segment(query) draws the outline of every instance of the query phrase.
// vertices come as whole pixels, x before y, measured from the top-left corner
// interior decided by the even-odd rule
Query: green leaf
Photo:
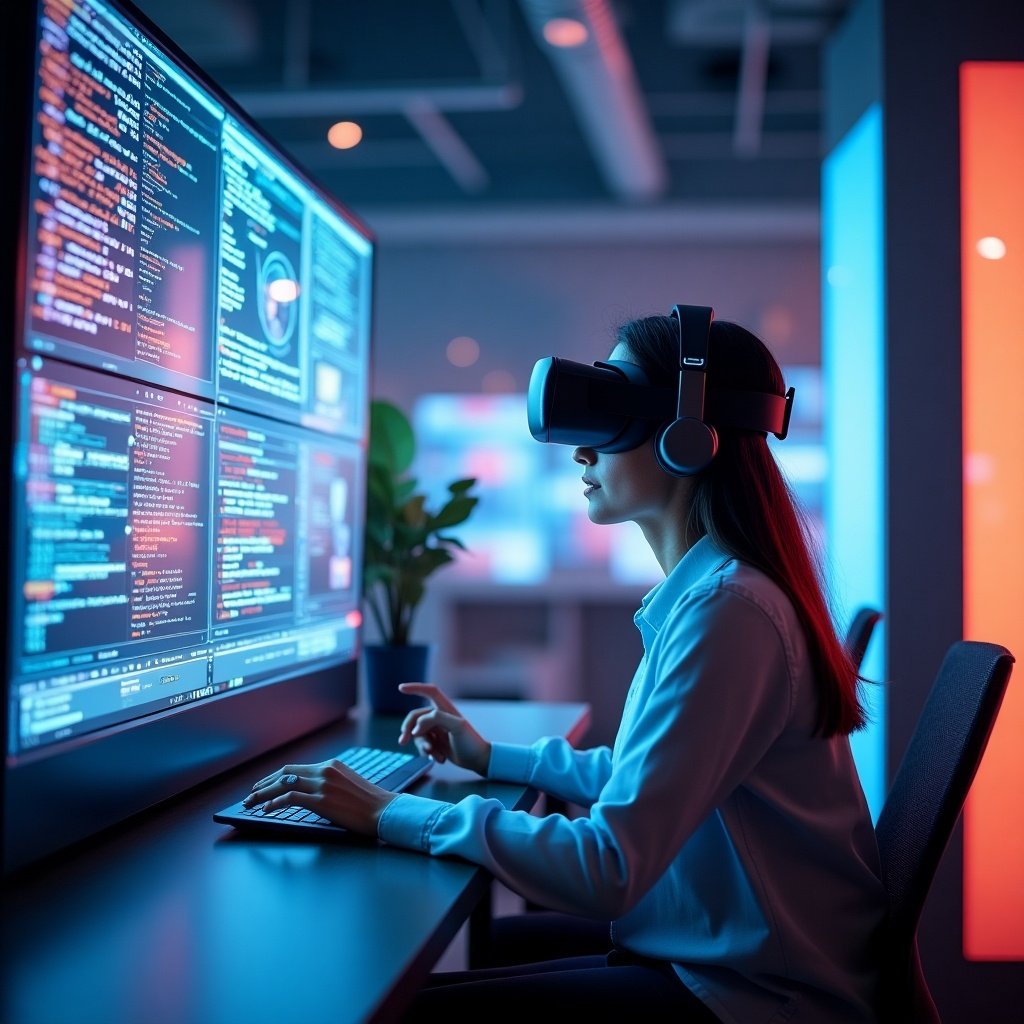
[[[418,481],[414,478],[408,478],[403,480],[395,481],[393,486],[394,500],[394,506],[400,506],[405,504],[415,491]]]
[[[423,524],[408,523],[400,520],[394,523],[391,545],[392,552],[396,558],[404,559],[418,548],[422,547],[429,535]]]
[[[457,538],[450,536],[437,535],[437,543],[451,546],[457,548],[462,551],[466,551],[468,550],[463,542]]]
[[[413,571],[421,578],[425,578],[441,567],[451,562],[454,558],[449,552],[442,548],[425,548],[410,560],[408,566],[409,570]]]
[[[371,402],[370,415],[369,463],[385,468],[393,477],[401,476],[411,465],[415,455],[415,438],[410,422],[402,410],[392,403],[382,400],[375,400]]]
[[[415,494],[408,500],[402,508],[401,514],[404,521],[411,526],[423,527],[427,523],[428,515],[425,509],[425,504],[426,496],[422,494]]]
[[[367,487],[368,485],[367,498],[368,510],[378,507],[385,509],[389,513],[395,502],[395,491],[391,474],[382,465],[370,464],[368,468]]]
[[[383,635],[396,644],[406,642],[414,614],[425,593],[425,581],[436,571],[454,560],[456,550],[466,550],[459,538],[440,532],[465,521],[479,501],[469,493],[477,482],[476,478],[459,479],[448,485],[449,498],[435,514],[427,505],[427,495],[417,491],[418,481],[408,474],[415,456],[415,440],[409,420],[397,406],[382,400],[371,402],[366,505],[367,515],[364,538],[363,583],[367,605]]]
[[[364,573],[364,586],[368,588],[380,583],[388,583],[392,581],[396,573],[392,568],[379,565],[366,566]]]
[[[430,521],[430,530],[438,530],[459,524],[468,518],[479,499],[459,496],[452,498]]]
[[[364,559],[366,563],[386,562],[388,553],[391,546],[391,529],[389,523],[372,523],[368,522],[365,534],[365,548]]]

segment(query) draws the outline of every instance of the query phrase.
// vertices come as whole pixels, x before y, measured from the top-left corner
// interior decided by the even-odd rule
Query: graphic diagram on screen
[[[307,533],[309,553],[309,589],[311,600],[324,599],[351,591],[353,584],[353,530],[356,496],[353,492],[356,467],[353,457],[343,451],[332,451],[326,447],[319,447],[310,453]]]
[[[297,273],[287,256],[276,250],[261,262],[257,250],[257,307],[261,324],[273,354],[279,358],[285,358],[290,349],[297,322],[299,289]]]
[[[218,368],[220,393],[239,407],[296,420],[304,402],[299,340],[302,298],[299,280],[302,247],[303,203],[292,182],[271,164],[269,156],[238,131],[225,130],[223,156],[223,195],[220,254],[221,268]]]

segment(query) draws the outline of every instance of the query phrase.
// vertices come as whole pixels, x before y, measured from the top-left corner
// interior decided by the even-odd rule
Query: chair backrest
[[[876,826],[883,882],[889,898],[890,912],[885,944],[886,1002],[892,1018],[905,1021],[938,1020],[917,959],[917,929],[924,903],[939,863],[952,834],[985,749],[1006,690],[1014,659],[1007,649],[996,644],[959,640],[948,649],[893,781]]]
[[[865,606],[858,609],[853,618],[845,639],[845,646],[855,667],[859,671],[869,642],[876,625],[882,617],[882,613],[873,607]]]

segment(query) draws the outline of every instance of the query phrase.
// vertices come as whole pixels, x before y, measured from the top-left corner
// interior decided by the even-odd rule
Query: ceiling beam
[[[475,155],[441,111],[424,99],[420,98],[409,103],[405,110],[406,117],[435,155],[462,189],[469,194],[477,194],[484,191],[490,183],[489,175]]]
[[[258,118],[290,118],[308,116],[338,116],[358,114],[389,113],[402,114],[411,101],[424,100],[445,111],[486,111],[515,109],[521,102],[523,93],[518,82],[491,85],[480,83],[450,84],[427,84],[396,87],[347,87],[288,90],[277,89],[235,92],[235,99],[252,116]]]
[[[684,245],[694,241],[726,243],[746,242],[817,241],[820,230],[820,213],[817,203],[783,202],[732,202],[725,204],[705,202],[694,204],[675,203],[646,206],[612,204],[481,206],[453,206],[421,207],[414,210],[367,205],[360,206],[359,215],[388,246],[403,245],[477,244],[490,245],[516,244],[551,245],[590,242],[630,241]]]
[[[756,156],[761,146],[767,78],[771,41],[771,26],[761,0],[748,0],[737,95],[733,147],[737,156],[746,157]]]
[[[668,185],[668,173],[636,77],[635,70],[608,0],[519,0],[540,48],[546,53],[561,82],[608,187],[615,196],[628,200],[652,200],[662,197]],[[586,39],[578,46],[560,47],[549,44],[544,37],[544,27],[552,18],[569,18],[586,26]]]

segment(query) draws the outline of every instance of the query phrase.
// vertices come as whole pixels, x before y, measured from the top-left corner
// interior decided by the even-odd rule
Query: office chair
[[[856,669],[859,670],[875,627],[882,617],[882,613],[878,610],[869,606],[863,606],[857,610],[851,623],[845,639],[845,646]]]
[[[948,649],[890,788],[876,826],[883,881],[889,900],[889,916],[883,940],[883,1020],[895,1024],[940,1024],[940,1018],[921,969],[917,940],[918,926],[925,899],[979,766],[1007,686],[1014,658],[1003,646],[973,641],[958,641]]]

